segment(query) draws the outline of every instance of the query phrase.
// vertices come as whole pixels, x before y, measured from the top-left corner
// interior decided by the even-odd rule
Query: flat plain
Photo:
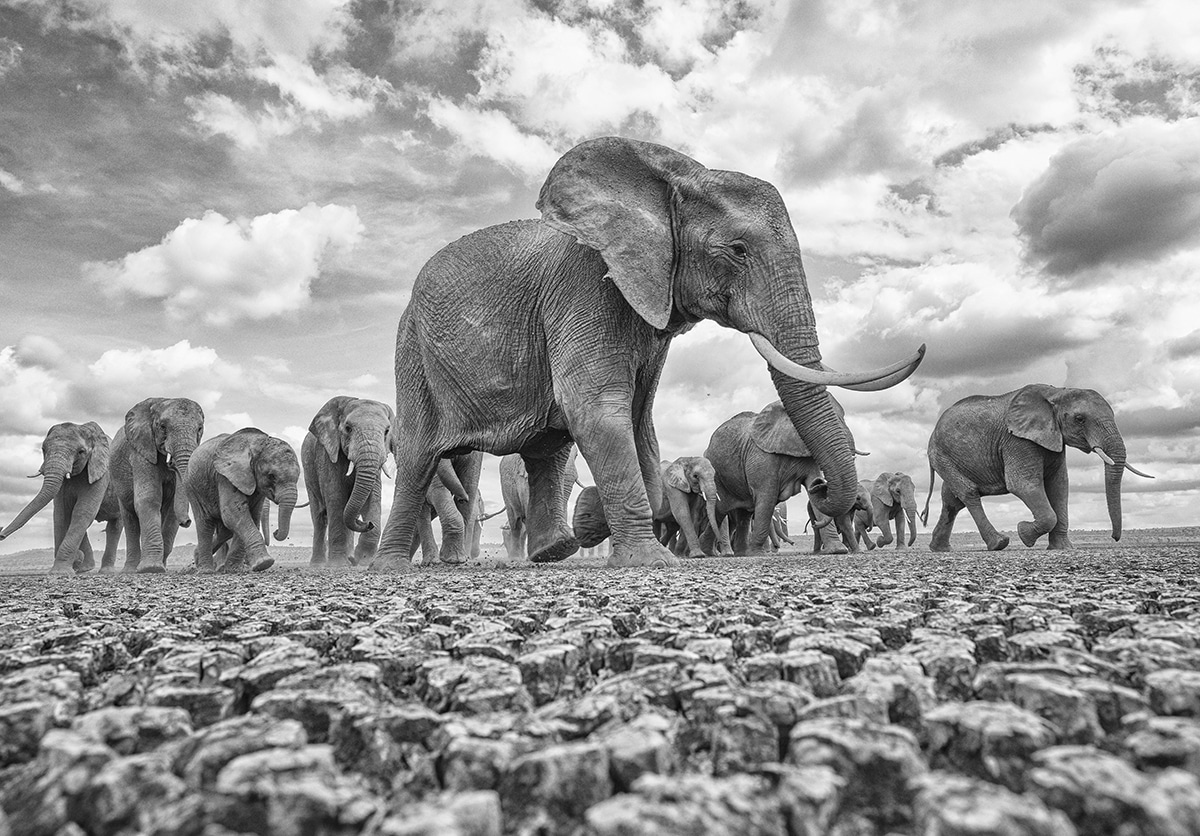
[[[307,548],[274,548],[277,566],[262,574],[44,577],[49,551],[5,557],[0,592],[0,801],[11,833],[92,833],[669,834],[1200,833],[1200,528],[1129,531],[1118,545],[1103,532],[1073,533],[1076,550],[982,552],[972,531],[955,535],[961,551],[933,555],[922,545],[841,556],[802,554],[694,560],[675,570],[607,570],[599,558],[539,566],[498,566],[499,548],[486,548],[480,565],[423,567],[401,576],[306,569]]]

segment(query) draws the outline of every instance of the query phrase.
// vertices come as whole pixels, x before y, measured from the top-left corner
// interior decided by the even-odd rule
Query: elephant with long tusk
[[[573,441],[588,464],[612,532],[612,566],[670,566],[679,562],[653,537],[653,502],[661,493],[660,455],[652,418],[654,396],[672,339],[705,318],[747,334],[766,359],[786,416],[813,456],[827,483],[811,498],[823,513],[840,516],[853,506],[857,483],[852,444],[825,391],[829,384],[869,391],[897,384],[918,368],[924,350],[875,372],[845,374],[824,366],[798,239],[782,198],[773,185],[741,173],[709,168],[671,148],[619,137],[601,137],[573,147],[551,169],[538,197],[541,220],[516,221],[473,232],[446,246],[421,267],[396,337],[397,420],[395,497],[375,566],[385,571],[408,568],[408,550],[438,458],[463,450],[522,454],[529,469],[531,507],[550,509],[545,520],[530,526],[528,549],[532,560],[561,560],[580,547],[557,500],[568,446]]]
[[[1025,546],[1033,546],[1042,535],[1048,534],[1048,549],[1072,548],[1068,533],[1068,479],[1065,456],[1066,445],[1097,456],[1104,462],[1106,499],[1114,541],[1122,535],[1121,481],[1124,470],[1152,479],[1126,462],[1126,448],[1110,405],[1099,393],[1089,389],[1060,388],[1043,384],[1032,384],[999,396],[972,396],[959,401],[941,413],[929,441],[930,489],[921,519],[927,521],[935,473],[943,477],[941,513],[931,535],[930,550],[947,552],[955,516],[966,507],[989,550],[1004,549],[1010,538],[998,532],[984,513],[980,497],[1014,493],[1035,517],[1017,524],[1018,535]]]

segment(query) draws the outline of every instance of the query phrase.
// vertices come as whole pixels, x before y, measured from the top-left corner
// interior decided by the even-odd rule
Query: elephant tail
[[[929,470],[930,476],[930,484],[929,491],[924,508],[920,515],[920,518],[923,525],[927,525],[929,507],[932,495],[934,485],[935,473],[932,460],[930,460]]]

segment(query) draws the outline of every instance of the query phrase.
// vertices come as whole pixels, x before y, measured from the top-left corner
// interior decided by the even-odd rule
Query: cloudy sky
[[[313,412],[335,393],[394,400],[390,371],[396,324],[422,262],[465,232],[512,218],[535,217],[536,192],[556,157],[582,139],[614,133],[673,145],[710,167],[740,170],[778,185],[803,246],[826,362],[843,369],[882,365],[926,341],[929,357],[913,380],[886,392],[839,394],[861,449],[860,476],[904,469],[926,490],[928,433],[940,411],[966,394],[1006,392],[1030,381],[1095,388],[1113,403],[1134,464],[1158,479],[1126,478],[1126,528],[1195,524],[1200,493],[1200,281],[1200,4],[1186,0],[824,0],[429,0],[292,0],[286,3],[174,0],[0,0],[0,522],[7,522],[32,494],[42,438],[52,422],[96,420],[112,435],[129,406],[146,396],[189,395],[205,408],[209,436],[252,424],[299,445]],[[744,336],[707,323],[675,341],[655,404],[663,456],[698,454],[723,419],[774,400],[767,370]],[[1106,528],[1099,461],[1071,451],[1073,527]],[[1,552],[50,545],[48,512],[0,548]],[[988,501],[994,523],[1010,531],[1024,514],[1014,501]],[[483,481],[490,508],[500,499],[494,458]],[[292,542],[308,543],[309,521],[299,513]]]

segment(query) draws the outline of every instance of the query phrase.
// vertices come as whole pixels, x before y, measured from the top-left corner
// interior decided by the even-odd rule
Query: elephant
[[[774,510],[777,505],[805,489],[816,510],[826,517],[842,518],[854,508],[858,486],[855,480],[855,496],[845,510],[838,514],[826,514],[823,509],[827,486],[818,457],[813,454],[803,441],[782,402],[776,400],[758,413],[742,412],[727,420],[714,431],[704,455],[715,467],[718,496],[716,515],[718,523],[728,517],[734,554],[761,553],[765,551]],[[837,423],[837,435],[845,439],[853,456],[854,450],[853,436],[844,422],[844,411],[831,395],[824,393],[828,408]]]
[[[702,520],[707,517],[709,525],[717,529],[716,504],[718,498],[715,471],[711,462],[702,456],[679,457],[672,462],[662,461],[660,465],[662,493],[654,514],[654,526],[661,542],[667,546],[677,535],[680,539],[678,549],[689,557],[702,557],[705,553],[701,547],[699,532]]]
[[[502,496],[507,514],[507,527],[504,531],[504,543],[509,560],[525,560],[528,531],[527,523],[533,517],[529,506],[530,488],[526,462],[520,453],[502,456],[499,466]],[[573,487],[579,482],[576,464],[576,450],[572,447],[567,460],[557,501],[561,503],[564,515]]]
[[[418,545],[422,552],[424,564],[431,564],[436,554],[439,561],[446,564],[462,564],[474,550],[477,554],[475,543],[480,510],[479,483],[482,467],[482,454],[474,452],[438,462],[435,475],[426,491],[426,500],[416,534],[409,548],[409,561],[413,560]],[[440,521],[442,541],[440,549],[433,534],[431,522],[435,517]]]
[[[198,403],[186,398],[147,398],[127,411],[123,427],[113,437],[110,460],[111,477],[120,506],[126,538],[126,557],[123,572],[160,573],[166,570],[165,562],[171,551],[178,528],[190,526],[188,498],[182,487],[192,454],[203,436],[204,414]]]
[[[943,478],[941,514],[931,534],[930,550],[948,552],[955,516],[966,506],[989,550],[1002,550],[1010,539],[997,531],[985,515],[980,497],[1014,493],[1027,507],[1035,519],[1017,524],[1018,537],[1031,548],[1043,534],[1048,534],[1048,549],[1071,549],[1068,531],[1068,477],[1065,459],[1065,444],[1085,452],[1095,452],[1104,463],[1106,497],[1114,541],[1122,534],[1121,485],[1124,470],[1152,479],[1126,462],[1126,449],[1110,404],[1095,390],[1030,384],[999,396],[968,396],[946,409],[939,418],[929,439],[930,490],[921,518],[926,523],[936,473]]]
[[[875,543],[868,547],[885,546],[893,541],[890,520],[895,520],[896,535],[896,548],[904,548],[913,545],[917,535],[916,531],[917,509],[915,495],[915,486],[911,477],[902,472],[883,472],[873,481],[865,481],[861,484],[867,486],[871,497],[870,522],[861,527],[863,532],[873,524],[879,527],[880,533]],[[904,542],[905,523],[906,519],[910,533],[908,541]],[[856,518],[860,515],[866,515],[866,511],[857,511]],[[860,531],[856,520],[855,531]]]
[[[107,521],[106,546],[102,565],[112,566],[121,530],[120,515],[114,512],[114,499],[110,479],[110,438],[96,422],[80,424],[65,422],[51,426],[42,444],[43,462],[36,475],[42,477],[42,485],[37,494],[0,533],[0,541],[16,532],[53,500],[54,562],[50,573],[59,574],[90,571],[95,566],[87,529],[94,520]]]
[[[855,529],[856,521],[860,514],[870,515],[872,511],[872,497],[869,486],[871,482],[859,481],[855,503],[850,512],[835,518],[823,515],[814,507],[811,501],[807,504],[809,519],[813,527],[814,539],[812,554],[841,554],[860,551]],[[829,528],[831,524],[841,539],[833,536]]]
[[[297,500],[297,483],[300,477],[300,463],[292,447],[284,440],[272,437],[257,428],[244,428],[232,433],[215,436],[196,447],[184,484],[196,514],[197,528],[196,569],[204,574],[215,571],[214,550],[233,537],[225,571],[243,571],[247,565],[255,571],[265,570],[273,564],[259,529],[264,502],[268,499],[278,504],[278,525],[273,537],[278,542],[288,537],[291,516]]]
[[[562,560],[579,547],[558,500],[571,442],[576,444],[594,476],[613,535],[612,566],[665,566],[679,563],[654,537],[651,498],[661,495],[658,446],[652,419],[654,397],[672,338],[704,318],[746,333],[767,364],[787,414],[827,478],[813,498],[825,513],[840,514],[852,507],[857,480],[852,445],[825,391],[826,384],[874,391],[894,385],[913,373],[925,350],[885,368],[864,374],[842,374],[823,365],[799,245],[781,195],[772,185],[741,173],[708,169],[682,153],[656,144],[604,136],[578,144],[555,163],[539,193],[540,220],[514,221],[470,233],[440,250],[421,268],[398,326],[395,359],[398,437],[396,493],[374,568],[402,570],[437,459],[468,450],[524,455],[530,482],[528,551],[533,561]]]
[[[875,526],[874,511],[869,501],[866,507],[855,511],[853,524],[856,542],[870,551],[876,548],[874,537],[869,533]],[[859,489],[869,497],[874,484],[873,480],[862,480]]]
[[[788,528],[788,514],[786,502],[779,502],[772,513],[771,525],[768,533],[770,545],[773,551],[779,551],[785,542],[790,545],[795,545],[794,541],[790,538]]]
[[[344,566],[369,560],[376,552],[380,534],[381,471],[391,447],[393,412],[391,407],[377,401],[339,395],[328,400],[313,417],[301,446],[301,455],[313,529],[312,565]]]

